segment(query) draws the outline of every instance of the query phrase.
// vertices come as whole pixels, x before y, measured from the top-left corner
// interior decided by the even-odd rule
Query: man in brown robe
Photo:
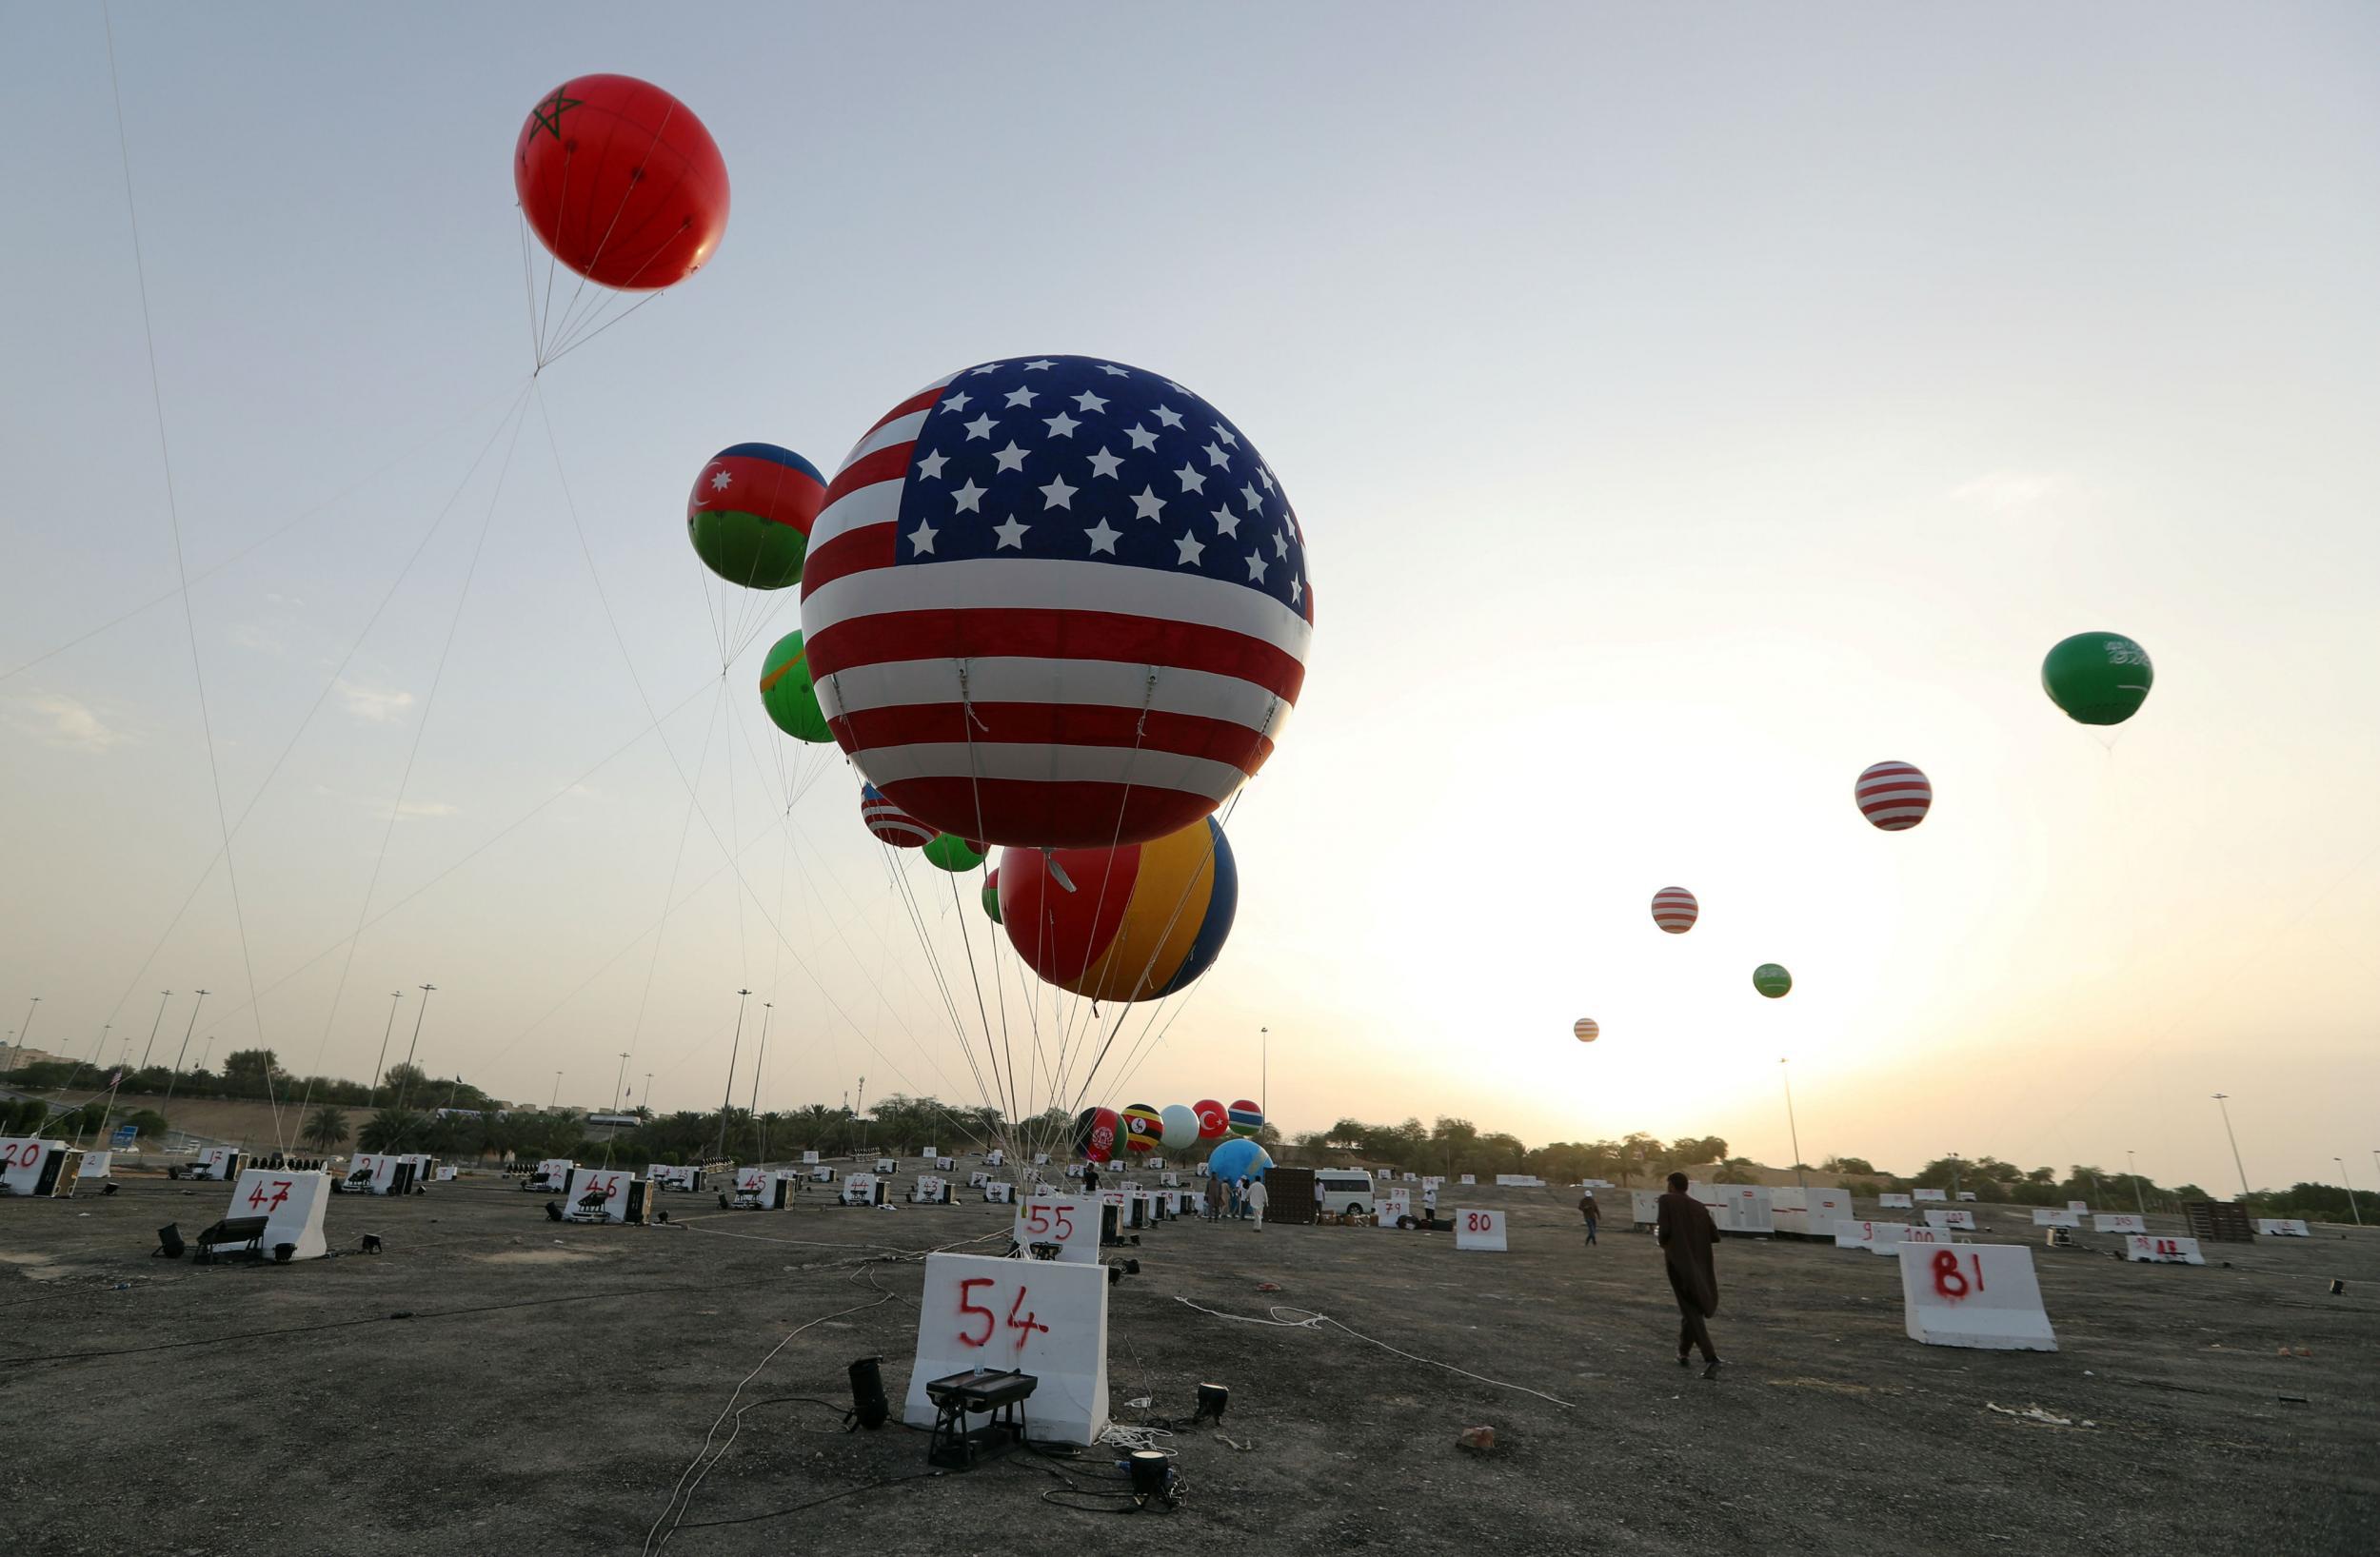
[[[1708,1209],[1688,1194],[1686,1174],[1675,1172],[1668,1176],[1668,1191],[1658,1198],[1656,1236],[1663,1251],[1666,1274],[1682,1314],[1677,1361],[1687,1367],[1691,1349],[1698,1349],[1705,1364],[1702,1377],[1716,1380],[1720,1365],[1704,1320],[1717,1311],[1718,1300],[1713,1252],[1717,1231]]]

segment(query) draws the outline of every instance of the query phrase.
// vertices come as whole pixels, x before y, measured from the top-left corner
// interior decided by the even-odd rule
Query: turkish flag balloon
[[[1206,1099],[1193,1105],[1198,1126],[1198,1141],[1208,1142],[1220,1140],[1229,1133],[1229,1116],[1224,1105],[1218,1100]]]
[[[702,121],[673,95],[648,83],[623,75],[600,74],[571,78],[538,102],[522,128],[515,153],[516,192],[528,224],[560,263],[591,281],[622,290],[654,291],[681,282],[707,262],[724,233],[729,208],[728,178],[721,153]]]

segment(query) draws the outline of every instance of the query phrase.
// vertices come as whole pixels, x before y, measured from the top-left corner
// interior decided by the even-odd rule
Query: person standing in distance
[[[1255,1231],[1261,1232],[1264,1212],[1269,1199],[1269,1192],[1260,1176],[1249,1182],[1245,1193],[1245,1207],[1254,1219]]]
[[[1597,1246],[1599,1222],[1599,1208],[1592,1189],[1587,1189],[1582,1194],[1579,1205],[1584,1219],[1587,1246],[1592,1247]]]
[[[1698,1349],[1705,1364],[1702,1377],[1716,1380],[1721,1366],[1704,1321],[1717,1311],[1718,1298],[1713,1252],[1717,1231],[1708,1209],[1687,1194],[1688,1177],[1680,1172],[1668,1174],[1668,1191],[1658,1198],[1656,1235],[1663,1252],[1666,1274],[1682,1314],[1677,1359],[1680,1366],[1688,1366],[1690,1350]]]

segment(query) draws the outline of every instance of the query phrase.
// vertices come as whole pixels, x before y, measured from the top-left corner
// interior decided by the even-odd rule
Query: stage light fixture
[[[1161,1451],[1149,1449],[1132,1451],[1126,1462],[1132,1489],[1136,1499],[1142,1503],[1154,1497],[1170,1504],[1173,1497],[1172,1486],[1173,1472],[1169,1457]]]
[[[283,1264],[291,1263],[297,1248],[295,1243],[285,1242],[276,1244],[273,1249],[273,1258],[275,1263]]]
[[[1196,1388],[1197,1409],[1193,1421],[1220,1421],[1227,1409],[1230,1393],[1228,1388],[1220,1384],[1202,1383]]]
[[[185,1243],[178,1228],[178,1223],[170,1223],[156,1231],[160,1245],[157,1254],[169,1259],[179,1259],[185,1252]]]
[[[563,1211],[559,1201],[555,1200],[549,1200],[545,1203],[544,1209],[549,1220],[555,1222],[560,1222],[564,1219]]]
[[[378,1235],[367,1232],[362,1235],[359,1252],[377,1255],[383,1252],[383,1241]]]

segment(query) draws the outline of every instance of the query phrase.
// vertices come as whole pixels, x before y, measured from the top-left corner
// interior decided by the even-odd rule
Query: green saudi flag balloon
[[[973,870],[983,862],[986,853],[956,835],[944,833],[938,836],[924,846],[922,852],[927,860],[939,868],[956,874]]]
[[[1753,976],[1754,985],[1759,994],[1770,998],[1782,997],[1792,989],[1793,979],[1788,970],[1778,964],[1767,963],[1755,968]]]
[[[773,722],[784,733],[804,741],[829,743],[833,738],[816,692],[806,661],[802,632],[796,631],[780,640],[764,658],[760,685],[764,705]]]
[[[2093,631],[2072,636],[2055,644],[2044,660],[2040,677],[2045,692],[2061,710],[2077,722],[2102,726],[2123,723],[2142,706],[2154,680],[2151,659],[2137,642],[2117,633]]]

